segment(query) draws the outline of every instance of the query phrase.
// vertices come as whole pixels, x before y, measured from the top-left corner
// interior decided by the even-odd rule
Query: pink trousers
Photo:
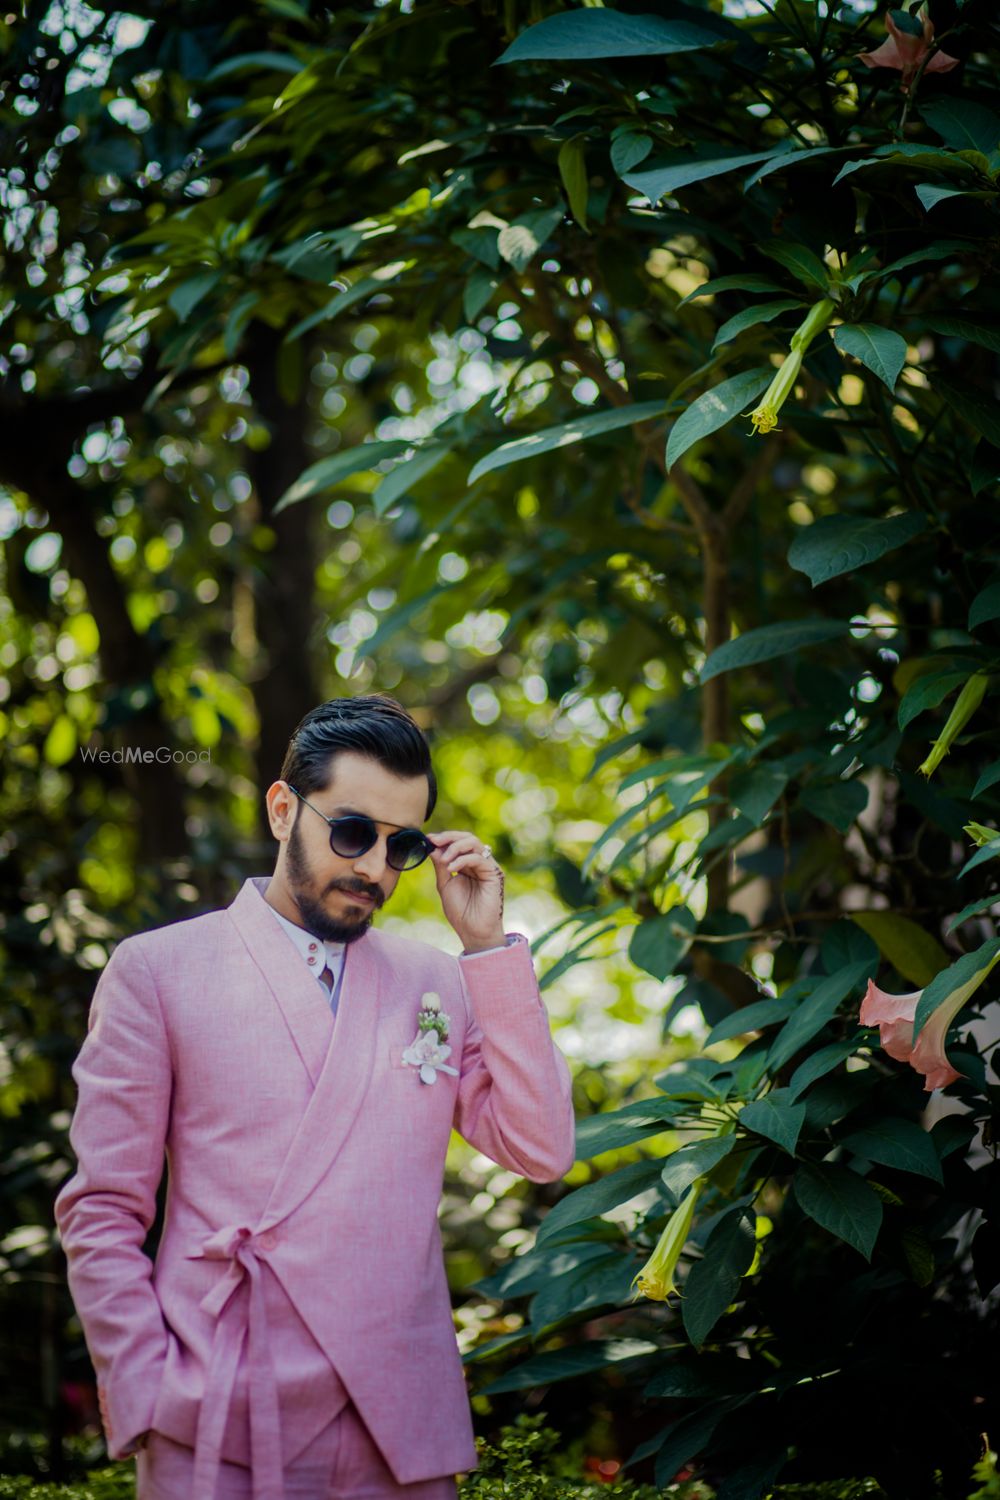
[[[394,1500],[456,1500],[457,1488],[454,1476],[443,1476],[408,1484],[396,1482],[354,1406],[349,1402],[298,1456],[293,1464],[284,1469],[285,1500]],[[137,1452],[137,1500],[252,1500],[251,1470],[246,1466],[222,1461],[214,1497],[192,1497],[193,1450],[152,1429],[145,1447]]]

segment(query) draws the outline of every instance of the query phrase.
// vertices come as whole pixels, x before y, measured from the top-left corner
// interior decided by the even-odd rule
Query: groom
[[[96,987],[85,1040],[72,1069],[79,1092],[70,1137],[79,1165],[54,1205],[73,1295],[95,1367],[108,1450],[117,1459],[136,1452],[138,1500],[382,1500],[454,1500],[455,1474],[477,1464],[468,1401],[455,1336],[436,1217],[451,1129],[495,1161],[535,1182],[556,1181],[574,1161],[574,1126],[567,1064],[553,1042],[525,938],[503,932],[503,874],[479,836],[462,830],[423,832],[437,797],[425,736],[397,702],[373,694],[321,703],[298,726],[265,801],[278,852],[273,875],[248,878],[229,907],[127,938],[116,948]],[[371,923],[401,877],[429,858],[444,914],[464,946],[459,958]],[[165,1218],[155,1265],[141,1249],[154,1216],[165,1154],[169,1170]]]

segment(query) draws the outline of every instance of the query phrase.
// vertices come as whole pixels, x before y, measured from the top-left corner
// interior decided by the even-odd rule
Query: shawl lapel
[[[379,967],[374,954],[370,934],[346,946],[338,1010],[335,1019],[313,976],[307,971],[293,945],[266,907],[263,895],[270,877],[249,877],[227,911],[265,979],[314,1089],[256,1229],[262,1231],[291,1214],[322,1179],[345,1141],[365,1095],[374,1061],[379,1023]]]

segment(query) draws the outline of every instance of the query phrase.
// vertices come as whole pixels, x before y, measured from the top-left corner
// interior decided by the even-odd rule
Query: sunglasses
[[[357,858],[371,849],[376,843],[379,837],[375,821],[366,815],[352,814],[331,818],[316,808],[289,782],[289,789],[329,824],[330,849],[341,858]],[[386,856],[389,866],[398,871],[413,869],[419,865],[432,853],[435,846],[418,828],[399,828],[386,839]]]

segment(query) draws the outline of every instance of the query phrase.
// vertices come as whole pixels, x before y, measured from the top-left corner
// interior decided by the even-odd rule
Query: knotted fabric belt
[[[255,1233],[245,1226],[227,1225],[207,1238],[197,1258],[229,1260],[226,1275],[201,1299],[200,1308],[217,1318],[196,1433],[191,1500],[214,1500],[223,1437],[243,1344],[248,1341],[249,1405],[253,1500],[284,1500],[280,1421],[276,1382],[270,1351],[264,1287],[258,1251],[272,1249],[277,1239],[273,1232]]]

